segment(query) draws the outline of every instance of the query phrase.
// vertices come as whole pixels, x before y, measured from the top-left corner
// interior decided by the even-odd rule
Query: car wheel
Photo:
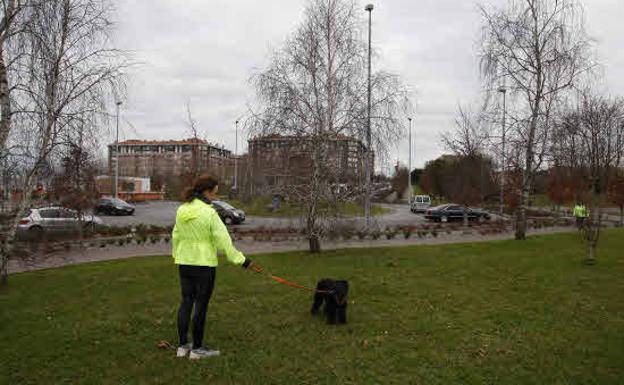
[[[440,219],[441,222],[443,223],[447,223],[448,221],[448,217],[446,216],[442,216]]]
[[[228,217],[225,217],[224,219],[224,223],[227,225],[232,225],[233,223],[233,222],[232,218]]]
[[[42,238],[44,233],[44,229],[40,226],[33,226],[28,229],[28,238],[31,239],[38,240]]]

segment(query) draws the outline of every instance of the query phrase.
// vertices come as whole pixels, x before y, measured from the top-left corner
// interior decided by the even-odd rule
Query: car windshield
[[[443,210],[450,205],[440,205],[435,207],[434,207],[430,210]]]
[[[213,201],[213,205],[214,204],[223,208],[231,210],[235,210],[235,208],[227,203],[222,201]]]

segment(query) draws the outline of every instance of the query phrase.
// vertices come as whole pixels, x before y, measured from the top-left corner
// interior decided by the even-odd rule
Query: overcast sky
[[[134,52],[134,59],[140,63],[131,74],[128,86],[128,101],[122,106],[121,139],[177,139],[185,136],[185,105],[188,100],[201,130],[212,141],[233,150],[235,142],[234,122],[246,109],[254,94],[247,81],[253,69],[265,67],[269,51],[280,47],[302,18],[305,0],[274,0],[268,1],[240,0],[120,0],[118,4],[117,40],[121,47]],[[384,69],[399,74],[405,83],[415,90],[414,98],[417,109],[413,122],[413,165],[420,166],[444,152],[439,136],[441,132],[451,129],[457,105],[477,101],[479,96],[478,62],[475,49],[481,23],[476,2],[469,0],[386,0],[373,2],[373,45],[382,54],[373,64],[374,69]],[[624,0],[585,0],[588,32],[596,39],[598,60],[604,67],[604,91],[616,95],[624,95],[624,35],[621,24],[624,13]],[[407,163],[408,139],[398,143],[389,159]],[[239,153],[246,149],[245,135],[240,135]],[[505,0],[492,0],[487,3],[503,4]]]

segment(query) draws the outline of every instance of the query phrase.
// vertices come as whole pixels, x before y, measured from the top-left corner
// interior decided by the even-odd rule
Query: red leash
[[[312,292],[317,293],[328,294],[333,293],[333,290],[319,290],[301,285],[287,280],[273,275],[267,271],[266,274],[269,278],[286,285],[292,287]],[[252,264],[251,266],[253,270],[257,273],[261,274],[265,273],[264,268],[258,265]]]
[[[276,281],[292,287],[300,289],[318,293],[323,293],[325,294],[333,292],[331,291],[323,290],[319,290],[311,288],[291,282],[282,278],[272,275],[270,275],[270,278]]]

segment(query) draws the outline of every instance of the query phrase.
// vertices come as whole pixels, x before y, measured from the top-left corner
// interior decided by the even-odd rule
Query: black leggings
[[[180,345],[184,345],[189,341],[187,336],[189,327],[191,313],[194,304],[195,309],[193,316],[193,348],[198,348],[202,346],[206,313],[214,286],[216,271],[215,267],[201,266],[179,265],[179,269],[181,292],[181,304],[178,313],[178,327],[179,341]]]

